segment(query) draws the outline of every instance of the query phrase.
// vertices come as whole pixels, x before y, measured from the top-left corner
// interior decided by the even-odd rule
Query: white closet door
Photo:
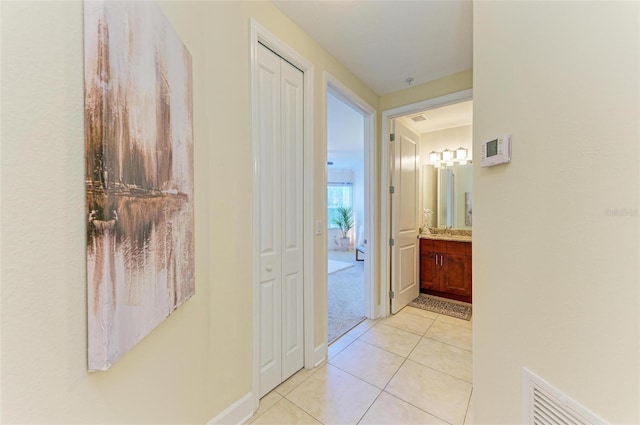
[[[260,398],[303,366],[303,339],[302,204],[302,73],[260,44],[258,51],[258,83],[260,142],[259,146],[258,181],[260,228],[255,230],[259,233],[259,251],[260,363]]]
[[[282,182],[282,260],[282,282],[283,287],[282,310],[282,380],[285,380],[303,367],[304,359],[303,336],[303,224],[303,168],[303,72],[281,59],[281,86]]]
[[[280,222],[281,212],[281,176],[280,73],[280,59],[261,45],[258,51],[259,116],[260,136],[258,174],[259,187],[255,188],[259,194],[260,227],[255,230],[259,232],[259,256],[260,358],[260,390],[261,396],[281,382],[281,325],[282,279],[281,268],[282,258]]]

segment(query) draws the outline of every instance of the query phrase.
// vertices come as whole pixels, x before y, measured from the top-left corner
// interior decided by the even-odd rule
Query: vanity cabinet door
[[[461,295],[469,295],[470,293],[469,283],[466,278],[466,267],[467,261],[465,255],[455,254],[447,254],[445,259],[446,263],[446,267],[444,268],[445,274],[443,281],[443,286],[442,291],[452,294]]]
[[[420,286],[422,289],[439,290],[440,287],[439,276],[436,280],[435,254],[433,250],[433,241],[422,239],[420,241]]]
[[[420,285],[423,292],[438,296],[467,302],[471,302],[472,290],[471,282],[472,282],[471,274],[472,262],[470,242],[464,242],[420,239]]]
[[[421,252],[420,259],[420,285],[422,289],[440,290],[440,277],[438,272],[437,274],[438,268],[435,264],[436,258],[435,254],[432,250],[425,253]]]

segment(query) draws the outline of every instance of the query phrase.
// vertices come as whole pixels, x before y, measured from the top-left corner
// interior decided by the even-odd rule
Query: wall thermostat
[[[511,136],[508,134],[504,134],[494,138],[493,138],[482,143],[481,148],[481,167],[487,167],[509,162],[511,158]]]

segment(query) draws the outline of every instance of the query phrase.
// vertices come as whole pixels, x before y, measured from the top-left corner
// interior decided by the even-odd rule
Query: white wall
[[[522,367],[529,368],[610,423],[640,424],[640,221],[640,151],[638,118],[640,114],[640,2],[474,2],[474,145],[497,134],[510,133],[513,139],[512,163],[490,168],[479,168],[479,150],[475,149],[473,274],[474,312],[474,419],[479,424],[521,424]]]
[[[193,56],[194,88],[196,272],[196,294],[105,373],[86,372],[86,276],[84,208],[83,2],[23,2],[2,2],[1,33],[2,180],[1,389],[0,423],[205,423],[252,390],[252,316],[246,312],[252,298],[251,218],[252,180],[249,69],[249,18],[253,18],[314,64],[314,157],[319,159],[314,168],[314,220],[324,218],[325,164],[325,100],[322,74],[327,71],[376,108],[378,97],[268,2],[208,2],[168,1],[160,4]],[[325,234],[314,239],[315,258],[316,346],[326,340]]]
[[[329,167],[327,173],[327,183],[353,183],[354,179],[353,170],[351,169],[336,169],[332,167]]]
[[[473,153],[472,138],[472,125],[463,126],[440,130],[421,134],[420,141],[421,163],[423,166],[429,162],[429,152],[433,151],[442,152],[445,148],[454,151],[461,147],[467,148],[470,159]]]
[[[105,373],[87,373],[86,254],[84,163],[83,8],[81,2],[3,2],[1,19],[2,43],[2,134],[2,280],[1,399],[0,422],[6,423],[202,423],[214,415],[216,401],[212,403],[212,382],[220,377],[210,371],[211,319],[220,313],[219,306],[210,302],[214,282],[221,276],[210,272],[209,264],[220,260],[212,256],[209,238],[208,175],[209,138],[205,126],[203,55],[201,8],[194,4],[187,10],[175,10],[169,16],[193,56],[194,84],[196,294]],[[217,358],[226,359],[225,351],[234,350],[225,346]],[[239,300],[232,298],[227,302],[237,305]]]

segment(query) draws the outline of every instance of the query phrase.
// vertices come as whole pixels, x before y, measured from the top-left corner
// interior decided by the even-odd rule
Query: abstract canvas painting
[[[190,54],[158,6],[152,2],[84,1],[85,80],[86,220],[87,232],[88,370],[106,370],[117,360],[194,294],[193,134],[192,67]]]

